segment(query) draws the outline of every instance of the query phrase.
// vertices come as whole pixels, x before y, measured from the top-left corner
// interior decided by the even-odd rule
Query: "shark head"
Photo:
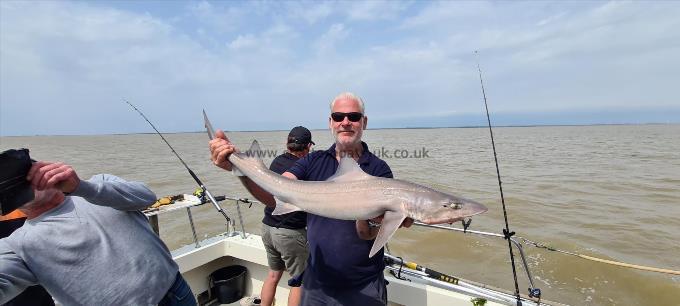
[[[468,217],[486,212],[487,208],[483,205],[475,201],[433,190],[428,190],[423,196],[419,198],[417,202],[420,207],[416,210],[417,214],[416,219],[424,223],[431,224],[451,223],[462,220]]]

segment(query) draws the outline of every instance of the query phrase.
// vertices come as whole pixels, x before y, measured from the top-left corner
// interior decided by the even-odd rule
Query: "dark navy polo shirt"
[[[271,215],[275,207],[265,206],[264,211],[263,223],[270,226],[279,228],[296,229],[304,229],[306,226],[306,222],[307,214],[304,212],[294,212],[282,215]],[[287,171],[299,158],[295,155],[287,152],[276,157],[272,162],[269,168],[272,171],[281,174]]]
[[[377,278],[384,271],[383,249],[370,258],[368,256],[374,240],[360,240],[356,231],[355,221],[333,219],[311,214],[307,214],[307,234],[310,255],[305,273],[311,273],[314,278],[324,286],[343,287],[350,287],[362,285]],[[312,181],[324,181],[335,173],[339,164],[336,158],[335,144],[325,151],[315,151],[300,159],[288,171],[296,176],[299,180]],[[358,162],[362,170],[370,175],[389,178],[394,177],[387,163],[370,152],[366,144],[362,142],[363,152]]]

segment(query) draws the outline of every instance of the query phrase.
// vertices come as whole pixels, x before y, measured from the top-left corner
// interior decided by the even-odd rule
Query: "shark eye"
[[[457,210],[462,208],[462,203],[454,202],[453,202],[448,205],[448,208],[449,206],[452,210],[453,209]]]

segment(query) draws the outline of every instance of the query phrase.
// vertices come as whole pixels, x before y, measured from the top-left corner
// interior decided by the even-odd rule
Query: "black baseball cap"
[[[306,128],[302,126],[297,126],[292,129],[291,130],[288,135],[288,143],[306,144],[310,143],[315,145],[315,144],[312,140],[312,136],[310,131]]]
[[[30,158],[28,149],[11,149],[0,153],[0,169],[3,169],[0,173],[0,215],[5,215],[24,205],[34,199],[33,189],[26,177],[32,165],[33,160]]]

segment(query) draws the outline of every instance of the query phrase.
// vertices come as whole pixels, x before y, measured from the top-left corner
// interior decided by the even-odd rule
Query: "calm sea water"
[[[596,126],[498,128],[494,130],[511,228],[520,236],[567,251],[643,265],[680,270],[680,131],[680,125]],[[411,158],[384,156],[397,178],[408,180],[480,201],[490,207],[488,212],[474,218],[471,229],[500,233],[503,227],[503,218],[488,130],[479,128],[451,128],[443,129],[366,130],[365,139],[372,150]],[[156,134],[137,134],[130,135],[1,137],[0,149],[28,147],[34,159],[60,161],[72,164],[83,179],[97,173],[110,173],[132,180],[144,181],[160,196],[194,192],[196,185],[176,158]],[[616,267],[525,246],[535,283],[542,291],[545,299],[576,305],[680,305],[680,277]],[[391,252],[443,272],[510,290],[514,288],[506,243],[502,240],[440,230],[413,227],[399,230],[390,243]],[[166,134],[169,142],[215,195],[250,197],[235,177],[213,166],[209,160],[205,133]],[[161,215],[161,236],[171,249],[191,243],[192,237],[185,212]],[[245,149],[254,138],[261,142],[263,149],[282,150],[286,132],[234,132],[229,135],[236,144]],[[195,209],[193,213],[201,238],[225,231],[223,219],[212,207],[205,205]],[[241,206],[247,231],[258,233],[263,207]],[[318,149],[326,149],[333,141],[327,130],[312,131]],[[234,204],[228,201],[221,203],[230,216],[237,216]],[[524,271],[518,267],[522,291],[528,287]]]

